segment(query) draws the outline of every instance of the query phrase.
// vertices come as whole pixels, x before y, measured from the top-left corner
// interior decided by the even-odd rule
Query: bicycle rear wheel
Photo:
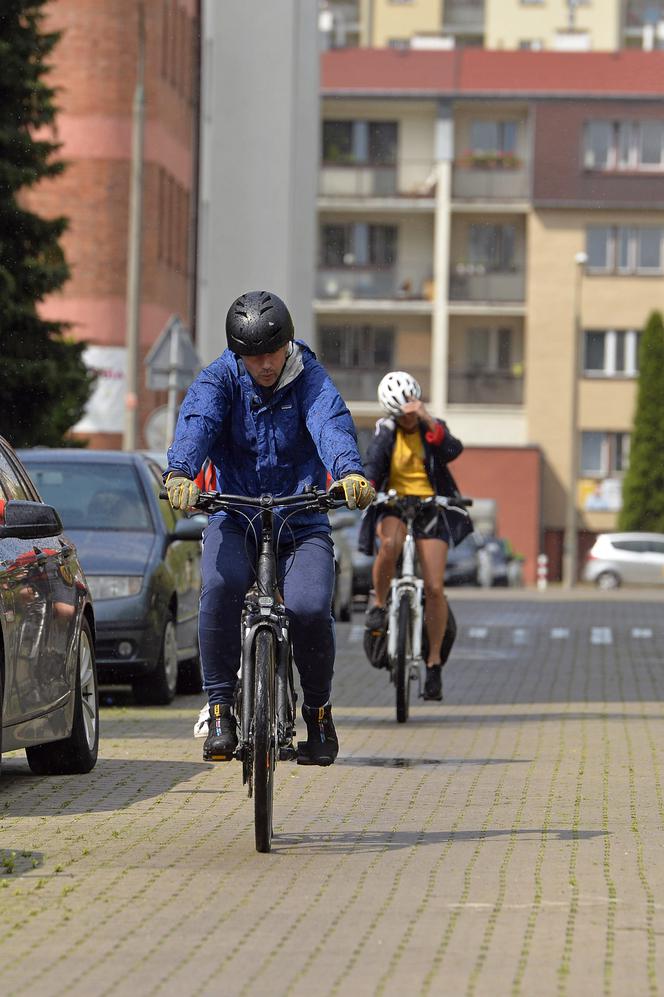
[[[397,651],[395,680],[396,690],[396,713],[398,722],[403,723],[407,721],[409,713],[410,685],[410,675],[409,660],[412,646],[411,637],[411,621],[410,604],[408,596],[403,594],[399,604],[398,615]]]
[[[255,673],[253,761],[253,770],[256,851],[270,852],[273,826],[273,789],[275,762],[275,733],[276,725],[274,695],[275,655],[274,636],[269,630],[259,630],[254,643]]]

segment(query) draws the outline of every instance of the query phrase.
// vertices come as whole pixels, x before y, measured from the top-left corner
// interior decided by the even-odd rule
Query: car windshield
[[[87,462],[51,462],[23,458],[24,462],[38,490],[46,502],[58,510],[65,529],[112,530],[150,532],[154,530],[147,502],[134,469],[131,465]]]

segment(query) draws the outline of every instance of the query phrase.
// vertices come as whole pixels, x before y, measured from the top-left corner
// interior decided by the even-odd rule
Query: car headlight
[[[139,593],[143,583],[143,576],[137,576],[87,575],[86,577],[93,599],[99,600],[115,598],[128,597]]]

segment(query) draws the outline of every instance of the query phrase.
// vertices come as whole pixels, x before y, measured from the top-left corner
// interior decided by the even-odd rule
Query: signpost
[[[188,330],[177,315],[172,315],[145,359],[147,387],[153,390],[167,390],[168,394],[164,449],[168,447],[173,438],[177,413],[177,391],[187,389],[200,368],[201,364]]]

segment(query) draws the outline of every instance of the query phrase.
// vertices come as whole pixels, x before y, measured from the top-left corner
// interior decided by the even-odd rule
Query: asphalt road
[[[136,708],[121,690],[103,710],[100,761],[89,777],[39,778],[31,775],[21,753],[5,756],[0,791],[0,988],[3,995],[204,994],[226,995],[429,994],[656,994],[664,977],[664,795],[662,786],[664,614],[658,593],[631,602],[629,593],[600,600],[590,591],[563,602],[555,594],[463,592],[450,594],[460,625],[458,642],[444,674],[445,703],[414,704],[408,725],[395,724],[393,691],[385,673],[371,669],[361,651],[361,618],[341,627],[334,702],[341,743],[339,762],[328,771],[280,764],[276,776],[274,851],[268,856],[255,853],[251,805],[242,790],[238,764],[205,764],[191,732],[201,699],[180,698],[168,709]]]

